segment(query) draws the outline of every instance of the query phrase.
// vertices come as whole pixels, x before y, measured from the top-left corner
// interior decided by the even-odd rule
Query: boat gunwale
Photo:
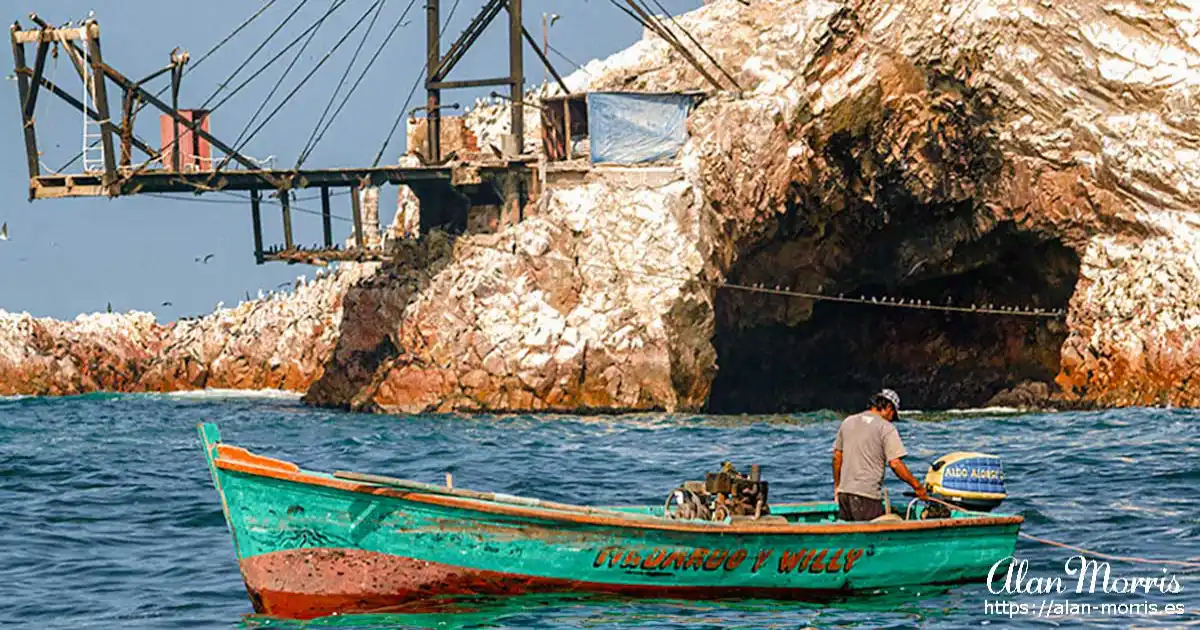
[[[1018,525],[1024,523],[1024,517],[1019,515],[992,516],[915,521],[887,521],[872,523],[782,524],[767,525],[750,522],[715,522],[707,523],[671,521],[659,518],[614,517],[566,512],[547,508],[527,507],[446,495],[436,495],[318,475],[299,467],[295,470],[218,457],[212,462],[220,469],[307,485],[325,487],[362,494],[381,496],[446,507],[502,515],[592,525],[699,533],[788,535],[805,534],[832,535],[862,533],[880,533]]]

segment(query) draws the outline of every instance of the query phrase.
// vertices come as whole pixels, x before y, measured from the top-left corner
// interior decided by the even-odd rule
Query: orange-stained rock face
[[[96,391],[161,392],[206,388],[307,390],[322,374],[336,341],[342,315],[341,298],[346,289],[372,270],[348,266],[337,274],[299,286],[291,295],[272,295],[200,318],[160,325],[150,313],[84,315],[68,322],[0,312],[0,395],[24,394],[45,395],[69,395]]]

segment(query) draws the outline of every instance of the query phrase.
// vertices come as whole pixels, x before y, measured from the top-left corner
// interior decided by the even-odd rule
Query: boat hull
[[[603,592],[634,596],[705,598],[754,597],[818,599],[851,592],[907,585],[955,583],[984,577],[993,563],[1012,554],[1020,517],[999,517],[878,524],[835,523],[833,504],[777,507],[790,521],[780,525],[691,523],[649,517],[652,509],[630,510],[629,518],[574,514],[408,491],[302,471],[290,464],[213,449],[212,470],[234,539],[241,571],[257,612],[289,618],[310,618],[334,613],[371,612],[446,595],[503,595],[536,592]],[[952,520],[973,521],[963,527]]]

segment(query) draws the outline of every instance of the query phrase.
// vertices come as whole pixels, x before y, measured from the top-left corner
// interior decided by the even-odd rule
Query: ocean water
[[[194,428],[201,421],[219,422],[224,440],[316,469],[351,469],[440,483],[449,471],[458,486],[588,504],[659,503],[678,483],[717,468],[721,460],[762,464],[775,502],[827,499],[831,492],[829,457],[839,415],[831,412],[781,416],[636,415],[612,417],[540,416],[363,416],[307,408],[290,395],[277,392],[254,396],[212,391],[200,394],[0,399],[0,628],[234,628],[238,627],[489,628],[691,628],[1114,627],[1176,627],[1200,625],[1200,572],[1183,567],[1111,563],[1113,577],[1175,577],[1178,593],[1076,593],[1062,566],[1073,552],[1020,540],[1016,556],[1029,562],[1029,576],[1064,577],[1069,592],[1055,595],[991,593],[983,582],[936,589],[905,589],[819,604],[765,601],[699,602],[588,597],[536,596],[461,601],[439,614],[340,617],[302,624],[253,616]],[[1200,562],[1200,411],[1137,409],[1082,413],[1020,414],[989,410],[905,416],[898,424],[910,453],[907,461],[918,477],[936,456],[955,450],[980,450],[1004,457],[1010,498],[1002,510],[1026,516],[1023,532],[1113,554]],[[1037,617],[1044,601],[1052,600],[1082,607],[1049,617]],[[997,609],[997,601],[1032,607],[1024,614]],[[893,498],[906,488],[888,475]]]

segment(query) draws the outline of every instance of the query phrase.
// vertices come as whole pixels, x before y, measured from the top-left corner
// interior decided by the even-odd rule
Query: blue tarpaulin
[[[686,140],[686,120],[693,101],[693,95],[670,93],[593,92],[588,94],[588,128],[592,163],[642,163],[675,158]]]

